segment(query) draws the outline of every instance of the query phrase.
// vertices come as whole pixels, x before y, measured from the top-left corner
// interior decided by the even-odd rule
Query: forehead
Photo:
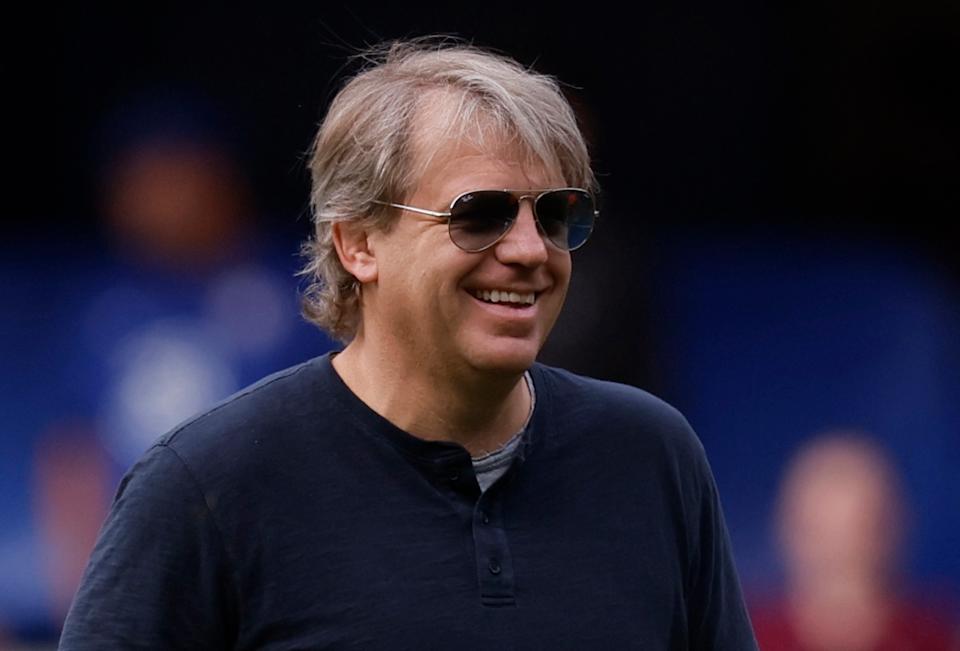
[[[528,163],[511,151],[492,152],[478,150],[469,144],[451,143],[442,150],[425,169],[421,177],[412,190],[428,200],[444,203],[465,192],[486,189],[541,189],[564,186],[562,177],[548,172],[541,166]]]
[[[448,92],[435,91],[426,94],[411,125],[410,146],[412,187],[438,177],[475,172],[479,176],[496,171],[537,179],[541,187],[565,185],[562,170],[547,164],[511,128],[502,124],[491,115],[479,110],[464,110],[464,102],[458,101],[455,95]]]

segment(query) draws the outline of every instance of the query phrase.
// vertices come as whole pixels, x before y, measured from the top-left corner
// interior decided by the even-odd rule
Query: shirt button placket
[[[503,524],[501,506],[497,500],[502,496],[498,491],[494,490],[483,495],[475,508],[473,529],[476,558],[481,594],[481,600],[484,605],[499,607],[515,605],[513,572],[509,544]]]

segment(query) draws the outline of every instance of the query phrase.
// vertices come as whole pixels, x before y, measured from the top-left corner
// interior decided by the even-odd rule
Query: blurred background
[[[383,5],[368,2],[295,4],[286,8],[195,6],[25,9],[3,41],[6,235],[0,244],[0,649],[50,648],[120,476],[152,439],[184,418],[267,373],[329,350],[333,343],[303,322],[297,312],[297,244],[308,232],[305,156],[314,129],[357,48],[386,39],[443,32],[499,49],[565,82],[591,142],[603,190],[601,222],[590,244],[577,253],[569,303],[542,357],[544,361],[645,388],[678,406],[698,431],[713,466],[755,624],[765,649],[950,649],[960,612],[960,262],[955,252],[960,198],[960,5],[942,0],[880,1],[770,7],[763,3],[661,3],[568,11],[555,4]]]

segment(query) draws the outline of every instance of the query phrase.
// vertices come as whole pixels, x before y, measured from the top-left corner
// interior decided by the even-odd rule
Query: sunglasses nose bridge
[[[516,194],[517,203],[517,212],[511,225],[511,229],[520,218],[520,214],[523,209],[523,205],[525,201],[529,202],[532,217],[537,228],[540,233],[543,234],[543,227],[540,221],[536,206],[539,195],[535,194]]]
[[[534,194],[523,195],[515,194],[517,200],[516,211],[506,228],[497,240],[497,244],[508,239],[515,243],[510,247],[524,253],[516,253],[527,257],[540,257],[540,250],[546,251],[546,239],[545,232],[536,213],[536,200],[539,196]],[[524,207],[524,199],[529,199],[530,206],[529,211],[529,222],[523,217]]]
[[[525,201],[529,201],[531,217],[538,232],[542,234],[543,230],[536,210],[536,201],[539,195],[531,194],[514,194],[517,201],[515,214],[509,224],[507,231],[512,230],[521,219],[521,215]]]

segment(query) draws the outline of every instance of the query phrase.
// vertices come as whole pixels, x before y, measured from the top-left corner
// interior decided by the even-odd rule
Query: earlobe
[[[366,229],[350,222],[334,222],[332,226],[333,242],[338,256],[344,268],[362,284],[377,281],[377,265],[375,256],[370,246]]]

